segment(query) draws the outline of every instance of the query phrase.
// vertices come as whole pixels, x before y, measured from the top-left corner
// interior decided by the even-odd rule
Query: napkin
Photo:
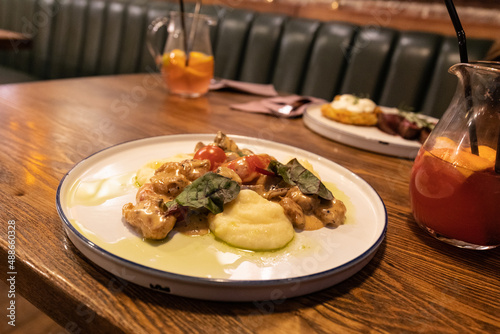
[[[292,95],[288,96],[278,96],[250,102],[230,105],[231,109],[248,112],[269,114],[276,115],[272,112],[277,112],[280,108],[298,101],[302,100],[306,101],[301,106],[295,109],[289,115],[281,115],[280,117],[290,118],[301,116],[309,106],[316,104],[323,104],[328,102],[323,99],[308,96]]]
[[[276,96],[279,95],[272,84],[260,84],[244,82],[225,79],[215,80],[215,79],[211,81],[209,88],[211,90],[218,90],[226,88],[261,96]]]

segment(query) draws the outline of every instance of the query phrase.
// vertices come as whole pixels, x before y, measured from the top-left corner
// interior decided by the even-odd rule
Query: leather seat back
[[[283,34],[279,44],[279,49],[272,79],[272,82],[277,90],[281,91],[299,93],[302,88],[302,83],[307,72],[307,68],[309,57],[320,22],[316,21],[299,19],[291,19],[285,23]]]
[[[256,16],[250,28],[246,46],[246,50],[243,56],[240,73],[238,79],[242,81],[258,83],[269,83],[272,79],[279,49],[279,42],[281,38],[285,20],[288,18],[284,15],[274,14],[261,14]]]
[[[246,47],[248,34],[255,15],[253,12],[238,10],[232,10],[227,12],[225,16],[219,21],[218,26],[216,43],[214,46],[214,54],[215,64],[214,75],[217,77],[233,79],[237,79],[241,66],[241,62],[246,51]]]
[[[359,27],[351,24],[339,22],[326,22],[319,27],[310,55],[301,93],[305,95],[315,96],[329,100],[333,99],[334,95],[340,91],[341,84],[345,81],[345,74],[350,62],[349,57],[352,43]]]
[[[423,114],[431,115],[439,118],[446,109],[455,92],[458,81],[456,77],[447,71],[453,65],[460,62],[458,45],[456,37],[444,37],[438,47],[433,71],[430,75],[430,79],[428,85],[427,93],[424,100],[419,109]],[[482,39],[467,39],[468,52],[468,56],[471,61],[478,60],[482,60],[492,45],[494,41]]]
[[[259,13],[222,6],[204,5],[201,12],[218,19],[211,31],[215,60],[215,73],[217,77],[260,83],[273,83],[278,91],[315,96],[330,100],[337,94],[348,93],[369,97],[379,104],[391,107],[403,107],[439,117],[443,113],[455,90],[457,79],[447,72],[449,67],[459,61],[457,38],[428,33],[399,31],[375,26],[360,26],[339,22],[325,22],[288,17],[281,14]],[[26,51],[0,52],[0,63],[44,79],[157,71],[156,66],[146,46],[146,30],[152,20],[178,10],[178,3],[140,0],[0,0],[0,28],[33,34],[34,40],[33,49]],[[488,40],[468,39],[469,57],[473,61],[483,59],[494,41]],[[158,37],[159,49],[166,38],[166,29]],[[188,3],[185,10],[194,11],[194,3]]]

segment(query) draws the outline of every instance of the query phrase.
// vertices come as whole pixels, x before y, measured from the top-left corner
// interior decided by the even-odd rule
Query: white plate
[[[421,145],[418,141],[405,139],[399,136],[394,136],[383,132],[376,127],[367,127],[344,124],[326,118],[321,114],[320,105],[308,107],[303,117],[305,125],[315,132],[328,138],[344,144],[370,151],[389,155],[411,159],[415,158]],[[424,116],[427,120],[437,123],[437,119],[428,116]],[[390,107],[383,110],[390,112]]]
[[[319,230],[300,232],[286,248],[273,252],[253,252],[236,249],[215,240],[212,235],[190,237],[174,233],[167,241],[151,243],[144,242],[122,221],[121,208],[126,202],[134,202],[137,189],[131,182],[135,171],[147,162],[193,151],[197,141],[212,142],[215,135],[195,134],[156,137],[124,143],[101,151],[87,158],[75,166],[62,180],[57,191],[57,209],[69,238],[82,253],[99,266],[124,279],[146,287],[177,295],[202,299],[228,301],[250,301],[283,299],[306,294],[324,289],[344,280],[358,271],[371,260],[384,238],[387,225],[387,214],[384,204],[374,189],[363,180],[348,170],[315,154],[282,144],[248,137],[231,136],[241,148],[248,148],[257,153],[267,153],[284,162],[293,157],[308,160],[326,184],[332,186],[334,195],[345,202],[348,211],[346,224],[335,229],[325,228]]]

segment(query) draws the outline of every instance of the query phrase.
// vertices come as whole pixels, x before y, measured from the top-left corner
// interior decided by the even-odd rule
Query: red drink
[[[500,245],[500,174],[495,173],[494,168],[495,151],[488,147],[482,146],[480,150],[480,156],[474,155],[467,151],[455,152],[455,148],[447,147],[436,147],[428,151],[422,148],[416,159],[412,170],[410,186],[410,195],[413,214],[418,223],[437,237],[443,239],[456,239],[447,241],[457,245],[456,240],[473,245],[490,247]],[[444,138],[444,142],[451,142]]]

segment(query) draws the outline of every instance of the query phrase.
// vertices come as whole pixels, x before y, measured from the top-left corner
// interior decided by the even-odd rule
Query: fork
[[[279,108],[278,110],[271,110],[274,115],[278,117],[288,117],[291,113],[299,108],[305,104],[306,104],[312,101],[311,100],[307,98],[302,98],[292,103]]]

